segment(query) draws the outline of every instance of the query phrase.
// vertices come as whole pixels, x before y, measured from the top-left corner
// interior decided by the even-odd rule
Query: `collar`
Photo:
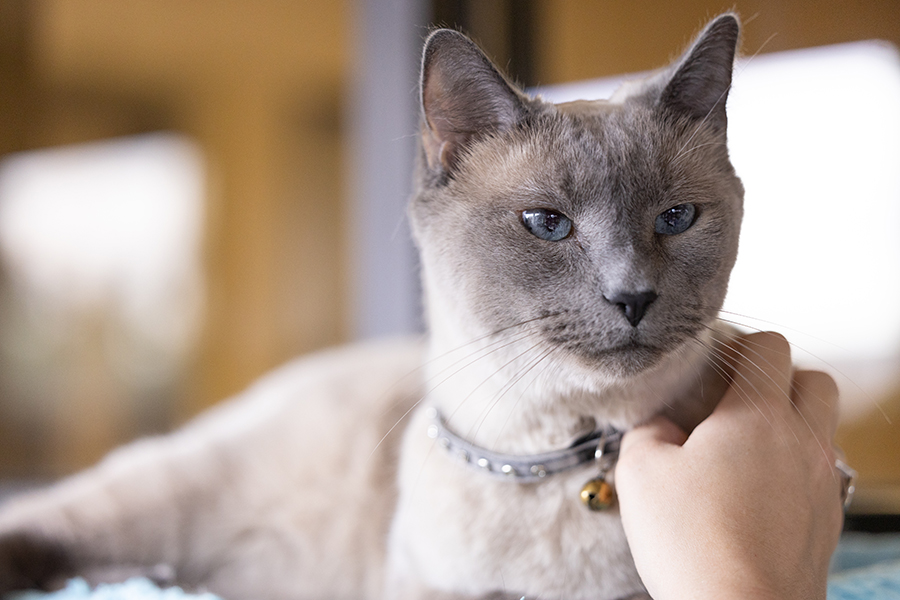
[[[610,469],[617,458],[622,432],[612,427],[601,428],[578,439],[568,448],[535,455],[516,455],[493,452],[472,444],[459,436],[449,429],[441,413],[432,407],[426,410],[430,421],[427,430],[427,435],[434,440],[450,454],[465,464],[484,473],[522,483],[539,481],[551,475],[596,461],[604,473]]]

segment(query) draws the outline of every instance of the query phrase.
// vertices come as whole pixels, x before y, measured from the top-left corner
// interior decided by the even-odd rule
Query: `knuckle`
[[[799,370],[794,374],[795,386],[804,390],[808,390],[813,393],[822,400],[835,399],[837,398],[839,391],[836,381],[831,375],[821,371]]]
[[[790,345],[787,339],[780,333],[772,331],[766,331],[752,334],[748,338],[754,338],[754,342],[761,344],[776,351],[783,352],[790,352]]]

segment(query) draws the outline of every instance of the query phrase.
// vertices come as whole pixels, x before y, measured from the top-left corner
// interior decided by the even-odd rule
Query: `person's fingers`
[[[677,459],[672,450],[680,450],[688,435],[677,425],[662,415],[657,417],[626,432],[622,440],[614,475],[614,479],[620,501],[620,508],[626,528],[631,528],[643,522],[643,517],[631,518],[641,514],[641,508],[646,500],[652,502],[653,492],[648,493],[648,485],[652,491],[661,485],[660,473],[666,476],[672,471],[673,459]]]
[[[790,346],[784,337],[774,332],[761,332],[738,338],[735,342],[735,350],[738,360],[731,387],[720,404],[727,408],[738,406],[759,409],[761,400],[768,404],[783,398],[787,407],[790,396],[792,371]]]
[[[797,371],[794,375],[792,389],[792,401],[799,412],[815,431],[821,434],[824,439],[831,440],[835,433],[838,422],[838,390],[834,379],[825,373],[816,371]]]
[[[688,437],[686,432],[666,417],[659,415],[646,423],[638,426],[627,432],[624,436],[621,443],[620,454],[627,454],[638,448],[651,446],[656,447],[663,445],[682,445]]]

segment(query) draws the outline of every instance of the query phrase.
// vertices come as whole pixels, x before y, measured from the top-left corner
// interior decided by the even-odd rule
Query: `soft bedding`
[[[900,533],[880,534],[849,532],[843,535],[832,562],[832,569],[829,581],[828,600],[900,600]]]

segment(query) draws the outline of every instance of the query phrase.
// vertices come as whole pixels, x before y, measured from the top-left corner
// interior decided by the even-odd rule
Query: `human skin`
[[[625,434],[616,471],[616,486],[626,535],[642,580],[653,599],[825,599],[828,564],[839,538],[843,518],[840,475],[835,471],[832,441],[837,421],[837,391],[834,381],[825,373],[793,370],[788,342],[775,333],[759,333],[740,338],[732,385],[714,412],[689,435],[662,416]]]

